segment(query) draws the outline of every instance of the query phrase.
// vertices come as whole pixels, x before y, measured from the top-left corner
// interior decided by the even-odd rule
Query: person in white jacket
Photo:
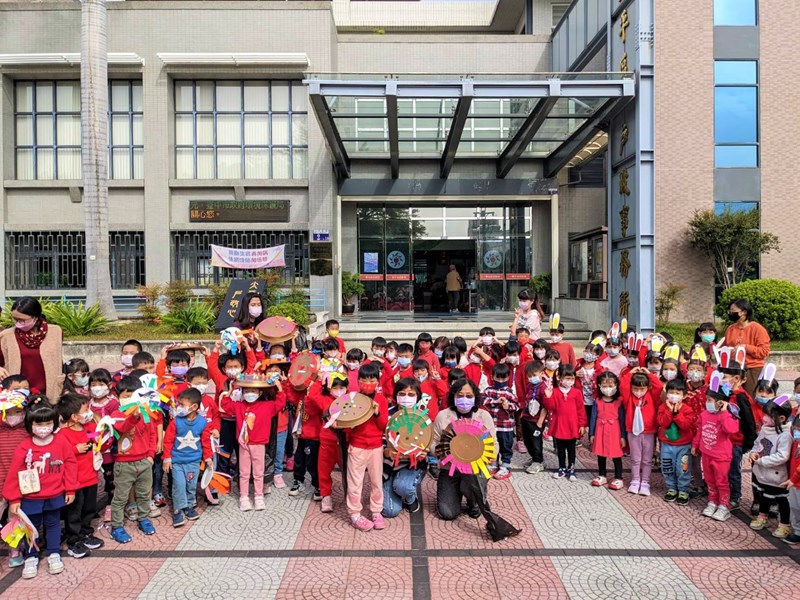
[[[791,428],[786,424],[792,413],[788,395],[782,395],[770,401],[764,406],[761,430],[749,455],[749,459],[752,465],[752,477],[753,485],[760,494],[759,515],[750,522],[751,529],[760,530],[768,526],[770,505],[777,504],[779,515],[779,524],[772,534],[776,538],[786,538],[792,531],[790,520],[790,510],[787,489],[780,486],[788,477],[788,466],[790,458],[792,442]]]

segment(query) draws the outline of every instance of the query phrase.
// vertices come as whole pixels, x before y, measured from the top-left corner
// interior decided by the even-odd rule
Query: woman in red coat
[[[554,437],[559,463],[559,470],[552,474],[554,478],[568,477],[569,481],[577,481],[574,470],[576,441],[587,431],[587,421],[582,392],[575,387],[576,375],[574,367],[567,364],[559,367],[555,381],[558,385],[554,388],[552,384],[544,385],[539,393],[541,403],[551,416],[550,427],[550,434]]]

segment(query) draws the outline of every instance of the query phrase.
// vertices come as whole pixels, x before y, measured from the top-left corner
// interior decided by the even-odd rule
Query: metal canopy
[[[504,178],[520,159],[543,159],[549,173],[567,163],[615,110],[635,95],[634,73],[553,73],[536,76],[446,76],[308,75],[304,82],[308,86],[310,100],[331,153],[337,174],[341,179],[350,177],[350,159],[388,161],[393,179],[399,178],[401,159],[439,159],[441,179],[447,178],[457,158],[491,158],[496,160],[497,178]]]

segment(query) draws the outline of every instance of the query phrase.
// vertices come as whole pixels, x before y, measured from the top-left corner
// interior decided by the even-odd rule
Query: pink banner
[[[228,248],[211,244],[211,266],[216,267],[235,269],[260,269],[286,266],[284,254],[285,245],[260,249],[247,250]]]

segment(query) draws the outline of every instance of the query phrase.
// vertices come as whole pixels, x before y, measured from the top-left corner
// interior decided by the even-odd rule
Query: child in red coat
[[[657,426],[657,414],[663,386],[657,375],[642,367],[636,367],[621,377],[620,390],[625,408],[628,443],[630,449],[632,480],[627,492],[646,496],[650,494],[650,478]]]
[[[330,416],[330,407],[333,401],[347,393],[349,379],[340,373],[330,373],[324,382],[316,381],[309,387],[307,397],[320,407],[320,445],[317,466],[318,474],[319,490],[322,497],[321,506],[321,512],[327,513],[332,512],[334,508],[332,496],[332,474],[334,466],[341,463],[339,439],[335,430],[322,426]]]
[[[800,543],[800,419],[795,418],[791,430],[793,440],[791,450],[789,470],[789,478],[780,485],[789,489],[789,494],[790,516],[793,531],[783,540],[788,544],[794,546]]]
[[[690,487],[692,477],[691,460],[691,443],[694,435],[696,418],[693,409],[685,402],[686,384],[683,380],[676,379],[668,382],[666,388],[666,402],[660,405],[657,413],[658,435],[661,445],[661,468],[667,490],[664,499],[682,505],[688,504]]]
[[[585,433],[588,425],[581,391],[575,387],[576,376],[575,369],[570,364],[564,364],[559,368],[555,381],[558,386],[554,388],[549,379],[539,392],[540,401],[550,415],[550,432],[555,441],[559,464],[558,470],[552,474],[554,478],[568,477],[569,481],[577,481],[574,470],[576,441]]]
[[[622,457],[625,444],[625,411],[619,389],[619,380],[613,372],[607,371],[599,375],[597,379],[599,398],[592,407],[592,411],[589,432],[593,453],[598,457],[598,467],[599,475],[592,482],[593,486],[604,486],[607,482],[607,458],[612,458],[615,473],[613,481],[609,485],[609,489],[618,490],[623,487],[622,474]]]

